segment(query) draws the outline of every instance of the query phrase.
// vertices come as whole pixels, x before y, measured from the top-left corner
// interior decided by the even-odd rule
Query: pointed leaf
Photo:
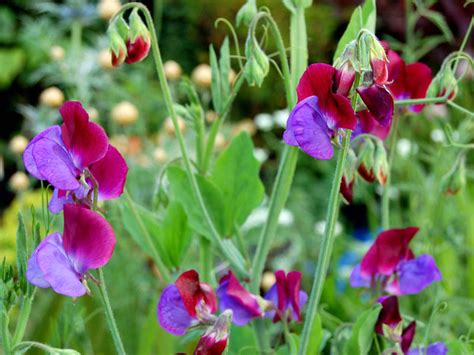
[[[210,60],[212,77],[211,88],[212,99],[215,112],[220,112],[222,107],[222,103],[221,82],[221,78],[216,54],[213,46],[211,44],[210,49]]]
[[[368,310],[362,313],[356,321],[352,328],[352,333],[349,339],[344,346],[344,354],[348,355],[355,354],[359,354],[363,355],[368,353],[371,347],[373,338],[374,331],[374,327],[377,321],[382,305],[377,303]]]

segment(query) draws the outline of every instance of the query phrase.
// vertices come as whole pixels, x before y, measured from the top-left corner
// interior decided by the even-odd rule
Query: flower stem
[[[305,355],[307,350],[314,317],[316,313],[322,292],[332,252],[334,240],[334,231],[338,212],[339,200],[339,190],[345,163],[350,144],[350,139],[352,131],[347,129],[344,134],[342,149],[339,152],[335,173],[331,189],[327,214],[324,237],[321,247],[317,264],[311,293],[309,299],[305,322],[300,344],[299,355]]]
[[[392,172],[391,170],[395,151],[397,138],[399,119],[399,115],[395,114],[393,118],[393,123],[391,137],[389,145],[388,173],[386,182],[383,188],[382,203],[382,228],[386,229],[390,228],[390,188]]]
[[[125,355],[126,353],[118,330],[108,296],[104,277],[102,269],[99,269],[99,280],[100,282],[98,288],[101,299],[106,317],[110,332],[111,332],[114,343],[116,350],[119,355]]]
[[[18,320],[12,342],[15,345],[22,341],[26,328],[31,311],[32,305],[33,300],[35,291],[34,290],[31,296],[24,296],[21,306],[19,315]]]
[[[180,131],[176,112],[173,103],[169,87],[166,78],[157,38],[152,17],[147,7],[141,3],[133,2],[122,6],[121,10],[110,20],[112,21],[128,9],[135,8],[139,9],[143,14],[150,33],[151,46],[156,70],[159,80],[164,100],[169,114],[175,128],[176,136],[179,144],[184,165],[192,190],[198,202],[198,207],[201,211],[210,231],[210,236],[224,256],[230,263],[236,272],[241,276],[248,276],[248,273],[243,262],[243,258],[234,246],[233,251],[229,249],[217,230],[205,204],[203,197],[196,179],[193,172],[193,168],[187,150],[183,135]]]
[[[11,353],[11,337],[8,326],[9,322],[8,314],[7,314],[6,310],[2,309],[1,311],[0,309],[0,328],[2,344],[3,350],[5,355],[10,355]]]

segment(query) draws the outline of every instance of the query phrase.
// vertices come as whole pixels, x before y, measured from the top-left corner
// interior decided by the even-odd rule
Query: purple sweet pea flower
[[[407,355],[444,355],[448,354],[448,349],[444,343],[440,342],[429,344],[425,351],[425,349],[423,346],[411,349],[407,352]]]
[[[26,275],[29,282],[40,288],[52,288],[56,292],[65,296],[76,297],[84,295],[87,291],[84,281],[89,270],[99,268],[108,263],[112,255],[116,241],[113,230],[109,223],[99,214],[79,205],[66,205],[64,209],[64,232],[62,236],[58,233],[51,234],[42,241],[30,257]]]
[[[25,150],[23,157],[24,163],[28,172],[39,180],[47,180],[55,189],[49,208],[54,213],[60,212],[63,208],[64,204],[76,201],[86,205],[91,205],[94,185],[98,185],[98,198],[102,200],[117,198],[122,194],[128,170],[125,160],[117,150],[109,144],[105,131],[98,124],[89,121],[89,117],[80,102],[68,101],[59,109],[64,122],[61,126],[52,126],[34,137]]]
[[[269,289],[264,298],[273,303],[275,310],[268,311],[265,315],[267,317],[272,317],[274,322],[276,322],[283,318],[285,318],[289,320],[294,319],[301,323],[301,308],[305,305],[308,298],[306,292],[300,290],[301,284],[301,273],[295,271],[289,272],[286,276],[284,270],[279,270],[275,271],[276,283]]]
[[[217,292],[220,302],[220,308],[222,312],[229,309],[233,312],[232,322],[238,326],[243,326],[250,322],[252,319],[264,316],[264,312],[259,304],[257,296],[253,295],[243,287],[231,271],[229,271],[228,274],[221,278]]]
[[[432,256],[428,255],[422,255],[415,258],[408,244],[418,231],[418,228],[412,227],[404,229],[394,229],[385,231],[380,233],[373,245],[368,251],[360,263],[353,270],[350,277],[350,283],[352,287],[362,287],[367,288],[376,287],[379,283],[385,292],[395,295],[417,294],[434,282],[442,280],[441,274]]]

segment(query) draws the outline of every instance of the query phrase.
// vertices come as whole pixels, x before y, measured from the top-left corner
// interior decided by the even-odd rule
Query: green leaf
[[[219,68],[216,54],[213,46],[210,44],[210,60],[212,76],[211,88],[211,92],[214,109],[216,112],[220,112],[222,106],[221,85],[221,77],[219,72]]]
[[[253,154],[253,143],[247,132],[243,132],[238,135],[218,158],[211,175],[211,181],[219,188],[226,203],[224,207],[225,221],[225,234],[228,235],[232,234],[234,223],[238,225],[243,224],[253,209],[260,204],[264,196],[264,187],[259,177],[260,164]]]
[[[28,256],[26,236],[26,231],[23,217],[21,213],[18,213],[18,225],[16,239],[17,268],[19,278],[22,289],[26,292],[28,283],[26,281],[26,272],[27,268]]]
[[[364,5],[356,7],[352,14],[348,25],[345,31],[339,41],[333,58],[334,62],[342,53],[347,44],[353,40],[355,40],[360,30],[364,28],[374,33],[375,33],[376,17],[376,5],[375,0],[365,0]]]
[[[0,68],[3,68],[0,71],[0,88],[6,87],[10,85],[15,78],[22,70],[24,66],[25,62],[25,54],[21,48],[2,48],[0,51]]]
[[[309,340],[307,351],[308,354],[319,354],[321,351],[321,347],[324,333],[323,332],[322,324],[320,315],[317,312],[314,316],[313,323],[310,335]]]
[[[167,173],[171,193],[176,201],[180,202],[186,213],[190,225],[196,233],[200,234],[212,239],[212,232],[200,207],[197,199],[190,185],[190,183],[185,171],[178,167],[173,166],[168,168]],[[224,235],[225,226],[224,201],[222,194],[215,185],[201,176],[196,175],[196,179],[204,201],[203,201],[209,213],[210,217],[220,236]]]
[[[427,9],[420,9],[420,14],[423,18],[424,17],[434,24],[443,34],[445,38],[448,42],[452,42],[453,38],[453,35],[443,15],[435,11]]]
[[[359,354],[363,355],[368,353],[371,347],[373,338],[374,330],[375,325],[382,307],[381,304],[376,304],[360,315],[353,326],[351,335],[349,339],[344,346],[344,354],[350,355],[353,354]]]
[[[230,88],[229,75],[231,67],[230,60],[230,56],[229,41],[227,36],[226,36],[221,47],[220,52],[220,56],[219,63],[220,71],[221,79],[220,77],[221,89],[221,93],[222,105],[221,109],[223,109],[225,102],[230,95]]]

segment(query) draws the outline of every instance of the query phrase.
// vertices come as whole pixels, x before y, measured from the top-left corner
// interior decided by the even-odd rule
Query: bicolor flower
[[[196,348],[193,355],[218,355],[222,354],[225,350],[227,345],[229,334],[229,329],[231,322],[232,317],[232,313],[230,310],[226,310],[218,317],[214,325],[208,328],[200,339]]]
[[[416,329],[416,322],[412,321],[406,328],[402,328],[402,319],[399,311],[398,298],[395,296],[391,296],[385,298],[380,301],[382,308],[379,314],[375,327],[376,333],[386,337],[395,342],[400,344],[402,350],[405,354],[410,347],[414,337]]]
[[[109,223],[99,214],[79,205],[65,205],[64,210],[64,234],[54,233],[46,237],[38,246],[29,259],[26,276],[29,282],[40,288],[51,288],[56,292],[65,296],[76,297],[84,295],[88,290],[85,283],[88,271],[102,267],[111,259],[116,241],[113,230]]]
[[[233,314],[233,318],[232,319],[233,323],[239,326],[244,326],[252,320],[259,317],[263,317],[264,313],[258,296],[252,294],[244,288],[231,271],[229,271],[227,275],[223,276],[219,282],[219,286],[217,292],[220,302],[220,307],[221,311],[232,310]]]
[[[214,324],[216,318],[214,314],[217,310],[217,300],[214,291],[209,284],[199,282],[199,274],[194,270],[190,270],[181,274],[174,284],[167,286],[163,291],[158,304],[157,314],[160,326],[168,332],[175,335],[184,335],[190,327],[200,324],[210,325]]]
[[[335,137],[339,128],[356,129],[356,117],[348,98],[334,91],[334,86],[337,76],[337,70],[329,64],[316,63],[309,66],[303,74],[297,87],[298,103],[291,113],[283,137],[286,144],[297,146],[309,155],[316,159],[327,160],[331,159],[334,153],[331,140]]]
[[[415,257],[408,244],[418,231],[417,227],[411,227],[403,229],[395,229],[387,230],[379,234],[373,245],[370,248],[361,261],[353,270],[350,277],[350,283],[352,287],[359,287],[374,288],[378,286],[387,293],[397,295],[412,294],[416,294],[422,291],[432,283],[441,280],[441,274],[432,256],[426,254]]]
[[[394,51],[388,48],[388,46],[385,42],[387,56],[389,60],[388,73],[388,88],[393,95],[395,99],[399,100],[408,99],[420,99],[426,97],[427,91],[432,79],[432,71],[427,65],[420,62],[410,64],[406,64],[404,60]],[[420,112],[425,105],[414,105],[409,107],[412,112]]]
[[[23,156],[24,163],[28,172],[39,180],[47,180],[55,189],[49,208],[54,214],[61,211],[65,203],[79,202],[86,205],[91,205],[95,184],[98,188],[98,199],[103,200],[117,198],[122,194],[128,170],[126,162],[116,148],[109,144],[107,136],[102,127],[95,123],[89,121],[89,117],[80,102],[68,101],[60,109],[64,124],[50,127],[36,136],[29,144],[25,150]]]
[[[302,307],[306,304],[307,298],[307,293],[301,290],[301,273],[296,271],[292,271],[287,274],[282,270],[278,270],[275,272],[276,282],[265,295],[265,299],[273,303],[274,310],[267,311],[265,317],[272,317],[274,323],[282,319],[286,319],[289,321],[293,319],[299,322],[302,322],[301,311]]]
[[[128,64],[139,62],[146,58],[150,50],[151,45],[150,36],[148,29],[140,17],[136,8],[132,12],[129,19],[130,24],[130,28],[129,37],[126,41],[127,55],[125,62]]]
[[[444,343],[440,342],[436,342],[431,344],[426,347],[426,350],[423,346],[410,349],[407,353],[407,355],[444,355],[448,354],[448,349],[446,345]]]

